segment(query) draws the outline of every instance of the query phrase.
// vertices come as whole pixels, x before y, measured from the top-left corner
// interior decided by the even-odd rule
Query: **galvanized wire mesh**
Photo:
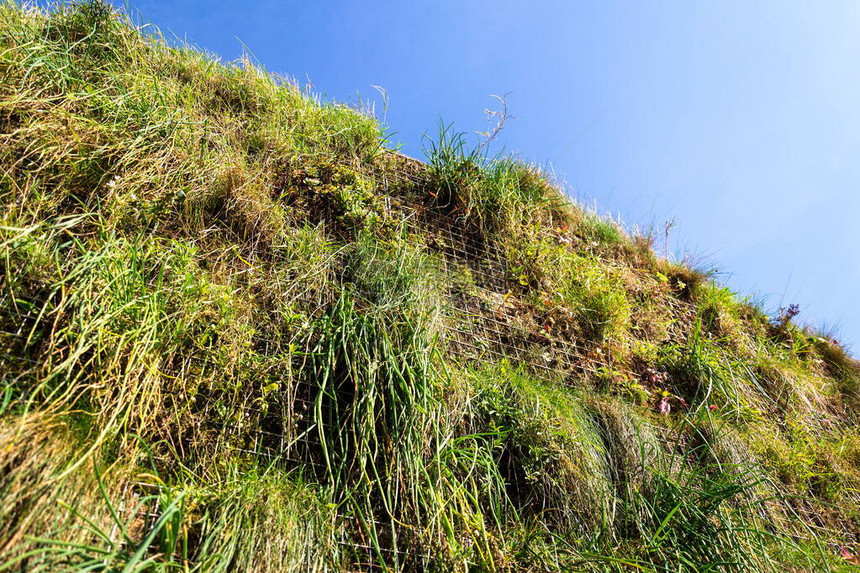
[[[368,168],[367,176],[378,185],[377,196],[386,197],[386,214],[424,243],[423,247],[440,262],[444,276],[469,276],[471,286],[464,290],[453,284],[439,285],[443,295],[443,345],[448,357],[468,364],[495,363],[505,360],[554,377],[593,373],[602,363],[599,358],[589,354],[572,338],[554,333],[537,322],[531,310],[511,302],[512,279],[503,252],[475,232],[465,214],[435,209],[421,199],[429,190],[428,168],[419,162],[400,157],[399,170]],[[319,443],[320,429],[329,435],[344,429],[332,427],[320,428],[312,413],[319,389],[307,378],[297,377],[261,402],[240,405],[237,412],[221,413],[217,397],[211,397],[198,404],[200,419],[223,437],[223,447],[237,454],[267,463],[281,464],[285,469],[306,467],[322,478],[326,470]],[[394,560],[413,563],[419,568],[428,564],[428,554],[372,545],[350,517],[344,516],[341,543],[345,552],[353,557],[357,568],[375,569]],[[8,366],[14,362],[38,366],[38,361],[17,351],[47,301],[30,301],[30,305],[19,307],[16,330],[0,333],[5,341],[0,358]],[[157,498],[152,498],[141,517],[150,528],[159,514]],[[201,367],[212,368],[218,366],[204,359],[188,357]],[[391,521],[374,521],[379,530],[392,526]],[[255,342],[265,353],[269,341],[256,338]],[[4,299],[5,308],[13,307]]]
[[[458,210],[436,209],[421,201],[432,192],[428,168],[419,161],[400,157],[408,167],[392,171],[370,170],[371,177],[379,184],[378,194],[389,198],[388,213],[397,218],[422,241],[427,251],[438,256],[446,276],[468,276],[472,282],[468,290],[459,289],[452,281],[440,286],[445,292],[443,312],[450,319],[445,322],[447,352],[466,361],[495,362],[505,359],[525,366],[536,372],[563,377],[578,374],[594,373],[609,361],[591,353],[567,333],[555,333],[548,323],[540,324],[538,313],[511,294],[516,283],[504,254],[495,243],[476,233],[467,215]],[[407,197],[397,197],[396,192],[405,189],[411,190]]]

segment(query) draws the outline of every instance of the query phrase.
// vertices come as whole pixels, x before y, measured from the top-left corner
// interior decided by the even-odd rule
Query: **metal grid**
[[[446,274],[471,277],[468,293],[449,286],[443,307],[446,351],[453,357],[468,362],[482,363],[506,360],[526,366],[536,372],[555,376],[595,372],[602,360],[588,354],[572,339],[554,335],[529,320],[530,312],[519,313],[507,304],[511,285],[504,257],[494,245],[488,245],[469,228],[469,220],[460,213],[442,213],[421,204],[421,196],[429,189],[425,165],[401,156],[400,161],[411,162],[412,168],[400,171],[371,170],[369,174],[379,185],[378,194],[387,198],[388,213],[417,237],[424,238],[426,250],[437,255]],[[239,406],[243,424],[225,420],[225,415],[215,411],[217,400],[211,399],[203,404],[202,417],[226,438],[227,448],[239,454],[290,467],[308,467],[321,477],[326,473],[318,440],[318,428],[311,415],[317,389],[310,381],[297,379],[287,388],[270,396],[268,409],[250,405]],[[360,527],[345,516],[342,521],[344,528],[340,543],[344,550],[355,558],[354,567],[369,570],[381,569],[380,555],[389,564],[395,560],[412,563],[419,568],[428,566],[430,555],[402,549],[375,548],[365,539]],[[15,332],[1,332],[0,336],[23,340],[25,327],[39,316],[33,310],[20,315],[20,328]],[[147,509],[142,517],[150,528],[158,516],[158,506]],[[38,364],[29,357],[12,355],[4,351],[3,358]],[[393,196],[394,188],[411,190],[411,198]],[[200,358],[188,357],[205,368],[215,366]],[[373,522],[380,530],[391,527],[391,522]],[[339,429],[327,425],[323,429],[327,434]],[[256,340],[266,349],[268,340]]]
[[[431,554],[426,551],[420,551],[413,548],[392,548],[383,546],[375,547],[364,533],[362,528],[353,518],[346,518],[342,520],[346,527],[342,529],[339,544],[344,554],[352,558],[351,566],[359,570],[370,571],[378,571],[387,570],[396,560],[400,565],[409,564],[412,570],[427,571],[431,563]],[[392,523],[371,519],[368,523],[372,523],[376,531],[384,531],[391,528]],[[351,530],[349,538],[346,533],[347,528]]]
[[[394,172],[370,168],[369,175],[380,184],[376,194],[387,197],[387,211],[424,242],[427,250],[437,255],[447,276],[467,276],[474,282],[466,293],[448,285],[443,311],[450,319],[443,325],[447,333],[447,353],[466,361],[497,362],[504,359],[525,366],[538,374],[565,377],[594,374],[609,363],[608,359],[565,333],[557,334],[547,325],[535,324],[534,317],[540,313],[510,296],[517,286],[510,273],[504,255],[495,244],[489,244],[471,227],[468,216],[457,210],[445,212],[422,203],[431,193],[430,180],[427,166],[416,160],[400,155],[395,160],[408,167]],[[396,191],[408,190],[408,196],[398,198]]]

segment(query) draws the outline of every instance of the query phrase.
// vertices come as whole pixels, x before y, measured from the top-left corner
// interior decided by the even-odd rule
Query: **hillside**
[[[791,308],[774,318],[714,281],[707,272],[656,256],[650,236],[635,234],[573,202],[539,169],[509,157],[492,157],[447,127],[428,143],[425,162],[410,159],[387,147],[384,129],[367,113],[321,99],[247,61],[225,64],[188,46],[174,44],[96,1],[42,10],[6,1],[0,9],[0,571],[848,571],[860,563],[860,367],[835,340],[794,324]]]

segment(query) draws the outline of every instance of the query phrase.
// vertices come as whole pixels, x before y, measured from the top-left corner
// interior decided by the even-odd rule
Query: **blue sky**
[[[670,245],[675,257],[690,256],[723,272],[722,281],[743,294],[755,295],[769,309],[800,303],[802,322],[839,327],[837,339],[860,345],[860,307],[853,298],[860,281],[860,58],[860,2],[672,2],[486,1],[354,2],[130,0],[142,18],[229,61],[248,50],[266,69],[291,76],[338,101],[374,100],[381,112],[380,98],[372,85],[384,86],[390,98],[386,121],[405,154],[421,157],[422,134],[435,132],[440,117],[465,133],[487,129],[483,109],[494,104],[489,94],[507,94],[512,119],[499,137],[499,144],[526,159],[550,166],[575,197],[634,225],[659,227],[674,217]],[[599,116],[591,128],[563,154],[574,139]]]

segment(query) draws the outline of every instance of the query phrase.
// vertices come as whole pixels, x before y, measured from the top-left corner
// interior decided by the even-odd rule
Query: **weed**
[[[0,2],[0,425],[0,570],[249,571],[434,570],[753,571],[837,569],[857,554],[860,477],[860,444],[856,438],[860,366],[831,337],[768,316],[713,280],[710,273],[656,256],[651,237],[630,234],[617,222],[571,202],[540,168],[469,143],[448,124],[426,145],[427,164],[390,152],[379,124],[360,109],[325,101],[246,58],[227,64],[136,24],[107,4],[96,0],[40,8]],[[442,231],[463,246],[440,246]]]

